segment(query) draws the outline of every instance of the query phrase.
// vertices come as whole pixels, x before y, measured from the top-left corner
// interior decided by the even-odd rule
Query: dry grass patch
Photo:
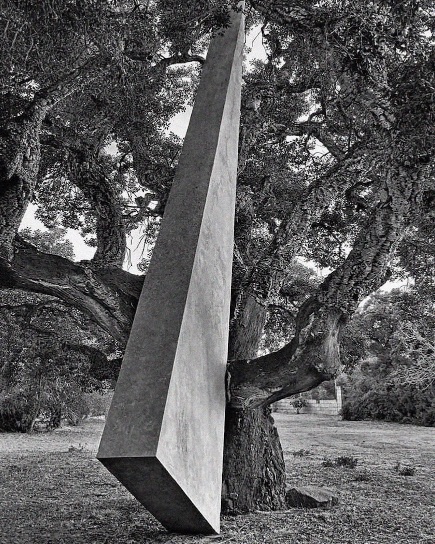
[[[188,544],[195,543],[284,544],[434,544],[433,523],[435,508],[432,489],[435,481],[435,429],[401,425],[361,422],[342,422],[337,419],[303,415],[291,416],[276,415],[276,419],[281,432],[287,467],[289,485],[325,485],[336,491],[340,501],[339,505],[330,509],[294,509],[284,512],[257,513],[245,516],[223,518],[221,535],[210,537],[174,535],[165,531],[94,458],[103,422],[89,421],[80,429],[67,429],[44,435],[0,435],[0,542],[6,544],[124,544],[155,543]],[[359,459],[356,468],[336,465],[325,467],[322,463],[325,458],[335,459],[342,455]],[[401,475],[396,468],[398,464],[416,468],[412,476]]]

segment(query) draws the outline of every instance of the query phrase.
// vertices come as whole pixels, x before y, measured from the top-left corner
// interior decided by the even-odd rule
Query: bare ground
[[[104,544],[128,544],[151,543],[192,544],[197,543],[272,544],[435,544],[434,520],[435,516],[434,484],[435,480],[435,429],[377,422],[343,422],[339,418],[324,416],[274,414],[281,436],[286,461],[289,485],[304,485],[313,484],[332,488],[339,497],[339,505],[330,509],[294,509],[283,512],[260,512],[246,516],[223,518],[221,535],[212,537],[174,535],[164,530],[94,458],[103,425],[101,420],[90,420],[80,427],[67,427],[50,434],[0,434],[0,544],[7,544]],[[352,456],[359,460],[355,469],[322,465],[325,458],[334,459],[339,456]],[[413,476],[400,475],[396,470],[397,462],[401,468],[411,467],[416,470]]]

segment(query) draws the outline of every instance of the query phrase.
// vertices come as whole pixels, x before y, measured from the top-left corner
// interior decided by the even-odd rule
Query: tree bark
[[[54,296],[85,313],[98,325],[123,345],[125,345],[132,323],[137,302],[143,282],[143,277],[133,275],[118,269],[111,268],[94,270],[83,263],[74,263],[59,256],[42,253],[30,244],[17,238],[14,247],[15,255],[11,264],[0,258],[0,287],[23,289],[32,292],[50,295]]]
[[[232,360],[241,358],[256,357],[267,317],[267,306],[259,300],[250,292],[247,292],[243,305],[239,304],[239,311],[230,328],[229,347],[229,359]]]
[[[250,0],[250,4],[266,18],[266,20],[282,25],[290,26],[295,31],[303,31],[321,29],[326,26],[327,22],[331,24],[332,16],[327,21],[321,6],[314,7],[306,2],[290,2],[287,0]]]
[[[228,403],[226,409],[222,498],[222,511],[229,514],[246,513],[257,509],[264,510],[273,510],[283,507],[285,491],[285,468],[281,444],[269,407],[262,407],[255,409],[248,409]],[[261,339],[267,314],[267,308],[249,292],[240,313],[232,322],[230,329],[230,359],[239,359],[243,357],[256,357]],[[232,380],[229,373],[227,379]]]
[[[276,510],[284,507],[285,485],[285,466],[277,429],[275,428],[270,408],[262,408],[251,410],[240,410],[228,405],[226,412],[224,454],[222,509],[223,513],[235,514],[251,512],[257,509],[262,510]]]
[[[120,195],[114,183],[107,178],[102,165],[98,163],[95,153],[83,151],[69,147],[69,154],[70,158],[68,168],[71,180],[83,193],[85,197],[91,205],[96,222],[97,250],[91,262],[94,268],[121,268],[123,263],[126,249],[126,230],[122,218],[122,212],[120,202]]]
[[[49,107],[46,101],[42,100],[36,102],[22,114],[8,119],[0,134],[0,147],[1,151],[0,166],[0,257],[10,261],[13,255],[13,243],[14,239],[33,193],[39,168],[41,148],[39,140],[40,136],[41,126]]]

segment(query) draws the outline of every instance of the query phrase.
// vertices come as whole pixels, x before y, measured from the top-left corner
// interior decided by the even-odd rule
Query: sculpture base
[[[215,534],[219,533],[219,527],[213,527],[199,511],[165,468],[156,457],[126,458],[98,458],[101,463],[146,507],[149,512],[159,519],[163,526],[171,532],[175,532],[196,534],[200,533],[209,534]]]

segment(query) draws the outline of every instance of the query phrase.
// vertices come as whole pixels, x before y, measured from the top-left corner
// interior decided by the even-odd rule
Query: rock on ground
[[[338,504],[338,498],[330,489],[314,486],[306,486],[302,487],[298,487],[288,488],[286,492],[286,502],[287,506],[292,507],[312,508],[321,507],[329,507]]]

